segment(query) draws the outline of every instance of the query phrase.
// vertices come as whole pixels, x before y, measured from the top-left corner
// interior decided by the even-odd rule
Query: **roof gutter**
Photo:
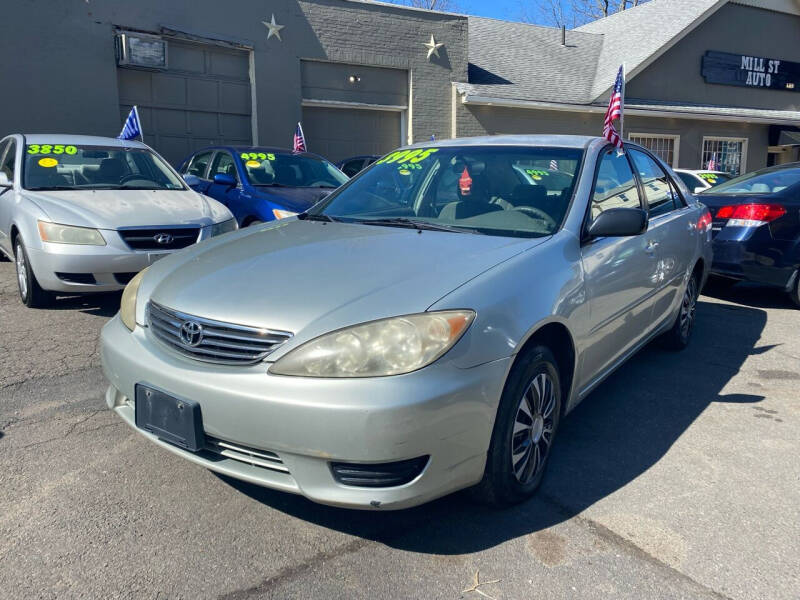
[[[800,124],[800,113],[796,119],[781,117],[772,118],[747,114],[731,115],[713,111],[695,112],[661,109],[653,107],[638,107],[626,103],[625,110],[626,115],[646,116],[651,117],[689,119],[712,121],[740,121],[746,119],[748,123],[788,125]],[[570,104],[499,98],[478,95],[464,94],[461,103],[469,105],[530,109],[585,113],[605,113],[608,107],[600,105]]]

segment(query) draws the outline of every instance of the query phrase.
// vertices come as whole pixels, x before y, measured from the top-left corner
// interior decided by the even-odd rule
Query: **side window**
[[[619,155],[615,148],[603,153],[595,182],[591,206],[591,219],[595,218],[602,212],[610,208],[641,208],[641,203],[635,179],[629,163],[625,155]]]
[[[209,179],[213,179],[214,175],[219,174],[224,174],[232,176],[238,183],[238,177],[233,158],[228,152],[218,152],[215,158],[209,175]]]
[[[212,151],[199,153],[192,157],[187,166],[185,174],[189,174],[201,178],[205,178],[205,172],[213,153]]]
[[[351,178],[359,172],[363,163],[363,159],[359,159],[346,162],[343,166],[342,170],[347,176]]]
[[[2,149],[0,149],[0,157],[3,157],[3,150],[8,149],[4,156],[2,164],[0,168],[8,177],[9,181],[13,182],[14,180],[16,149],[16,144],[13,139],[8,141]]]
[[[649,214],[653,217],[668,213],[676,208],[673,189],[666,173],[651,157],[632,148],[629,152],[642,182],[647,202]]]

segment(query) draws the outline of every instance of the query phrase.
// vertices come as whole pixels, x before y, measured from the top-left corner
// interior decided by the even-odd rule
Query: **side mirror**
[[[7,175],[4,171],[0,171],[0,187],[3,187],[8,188],[13,186],[13,183],[9,180]]]
[[[214,183],[219,185],[226,186],[230,188],[234,187],[237,185],[234,177],[230,175],[226,174],[218,174],[220,173],[214,175],[213,180]]]
[[[648,219],[647,214],[644,210],[637,208],[611,208],[600,213],[590,225],[587,232],[590,237],[611,237],[634,236],[642,234],[646,231]]]
[[[703,192],[706,188],[702,186],[698,186],[694,188],[693,193],[695,193],[695,194]]]

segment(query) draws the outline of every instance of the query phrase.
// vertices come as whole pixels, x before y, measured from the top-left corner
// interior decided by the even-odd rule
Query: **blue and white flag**
[[[134,105],[125,121],[124,125],[120,134],[117,138],[123,140],[131,140],[136,138],[137,136],[142,138],[141,124],[138,113],[137,107]]]

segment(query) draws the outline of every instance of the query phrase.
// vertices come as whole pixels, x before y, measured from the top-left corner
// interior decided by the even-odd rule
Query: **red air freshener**
[[[461,194],[464,195],[469,195],[470,193],[472,183],[472,179],[469,174],[466,166],[464,170],[458,181]]]

